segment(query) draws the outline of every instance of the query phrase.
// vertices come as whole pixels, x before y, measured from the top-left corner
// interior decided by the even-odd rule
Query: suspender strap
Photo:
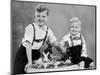
[[[81,34],[80,33],[81,45],[83,44],[83,39]]]
[[[35,27],[33,23],[32,25],[34,30],[34,34],[32,44],[32,46],[35,40]],[[47,26],[46,34],[43,40],[43,45],[46,40],[48,32],[48,28]]]
[[[47,28],[45,38],[44,38],[43,43],[43,45],[46,40],[48,32],[48,26]]]
[[[72,36],[70,36],[71,41],[72,45],[73,46],[74,46]]]
[[[34,32],[34,34],[32,44],[33,45],[35,38],[35,28],[33,22],[32,24]]]
[[[80,34],[81,46],[83,43],[82,35]],[[70,36],[71,42],[72,42],[72,46],[74,46],[72,36]]]

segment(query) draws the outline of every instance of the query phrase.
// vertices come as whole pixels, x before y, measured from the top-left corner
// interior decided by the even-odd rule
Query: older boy
[[[17,51],[15,63],[14,70],[15,73],[25,73],[24,68],[26,68],[30,66],[31,64],[32,66],[32,61],[38,60],[39,59],[41,55],[40,50],[41,46],[45,43],[44,42],[48,40],[50,43],[51,44],[55,46],[55,47],[59,49],[59,45],[56,38],[53,33],[51,29],[46,26],[48,19],[49,14],[49,10],[45,7],[40,5],[39,4],[35,10],[35,22],[31,24],[28,25],[25,29],[24,39],[23,37],[21,48],[20,46],[18,53]]]

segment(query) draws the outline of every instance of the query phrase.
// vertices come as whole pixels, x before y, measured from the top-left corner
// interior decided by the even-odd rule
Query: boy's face
[[[81,30],[81,28],[78,22],[73,22],[75,23],[72,23],[70,27],[70,31],[72,35],[77,35]]]
[[[47,11],[46,9],[45,11],[41,12],[37,12],[36,10],[35,17],[35,21],[36,21],[38,25],[42,26],[47,23],[48,18]]]

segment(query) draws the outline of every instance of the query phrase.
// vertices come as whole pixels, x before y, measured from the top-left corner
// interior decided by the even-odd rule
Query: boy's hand
[[[67,59],[65,62],[68,64],[71,64],[71,60]]]
[[[32,65],[32,63],[30,62],[26,64],[24,69],[25,71],[26,72],[27,72],[27,68],[31,67]]]
[[[66,48],[65,48],[60,45],[60,46],[62,53],[66,53]]]

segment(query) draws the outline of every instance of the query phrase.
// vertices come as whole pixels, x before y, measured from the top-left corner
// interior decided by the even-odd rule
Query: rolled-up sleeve
[[[33,32],[34,34],[33,28],[31,24],[29,24],[25,29],[24,38],[22,40],[23,47],[26,43],[30,43],[31,44],[33,40],[33,35],[34,37]]]
[[[82,52],[81,56],[87,57],[88,56],[87,53],[87,46],[83,36],[82,37],[82,42],[83,40],[82,48]]]
[[[51,29],[49,27],[48,32],[48,40],[49,40],[51,44],[55,42],[56,40],[57,42],[57,40]]]

